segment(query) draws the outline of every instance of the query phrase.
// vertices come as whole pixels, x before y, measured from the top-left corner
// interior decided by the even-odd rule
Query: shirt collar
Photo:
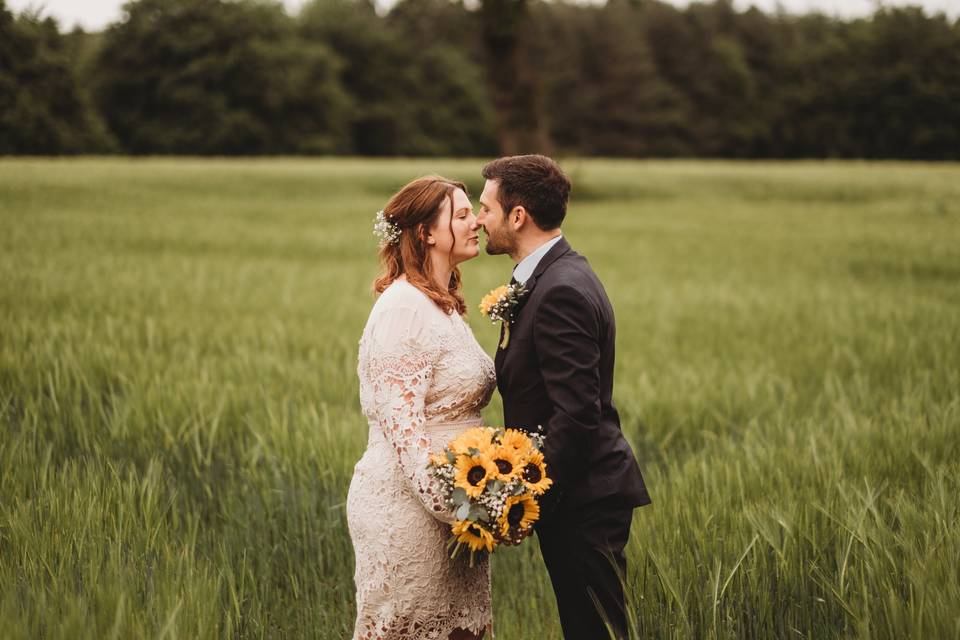
[[[522,260],[515,268],[513,274],[513,278],[519,283],[523,284],[531,277],[542,258],[563,236],[559,235],[547,241],[541,245]]]

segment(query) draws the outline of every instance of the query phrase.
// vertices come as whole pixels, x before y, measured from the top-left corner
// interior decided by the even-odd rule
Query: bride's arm
[[[437,519],[447,523],[456,521],[447,507],[436,480],[427,468],[430,450],[430,441],[425,430],[425,397],[431,385],[435,353],[418,311],[399,307],[390,311],[383,327],[375,333],[371,344],[368,368],[378,422],[387,440],[396,452],[401,471],[427,511]]]

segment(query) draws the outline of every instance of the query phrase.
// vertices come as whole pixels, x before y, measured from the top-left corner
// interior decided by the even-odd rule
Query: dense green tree
[[[72,153],[110,150],[111,133],[120,150],[135,153],[257,154],[262,153],[355,153],[365,155],[486,155],[535,151],[614,156],[834,157],[960,159],[960,22],[914,8],[877,10],[869,19],[841,20],[818,14],[796,15],[735,10],[731,0],[693,3],[683,8],[657,0],[609,0],[601,4],[546,0],[458,0],[399,0],[386,12],[378,12],[372,0],[311,0],[296,19],[287,16],[277,0],[136,0],[125,5],[125,17],[102,34],[59,33],[55,22],[27,14],[15,18],[0,0],[0,153]],[[93,90],[97,108],[86,96]]]
[[[850,157],[946,159],[960,156],[960,29],[942,16],[929,17],[914,9],[879,11],[870,19],[839,22],[820,15],[807,15],[780,25],[784,37],[776,53],[782,64],[778,79],[770,82],[766,92],[769,102],[779,105],[776,114],[765,114],[774,132],[770,147],[758,155],[778,157]]]
[[[481,64],[482,57],[478,15],[466,10],[462,3],[445,0],[402,0],[387,14],[387,24],[398,36],[406,52],[405,59],[413,68],[412,84],[407,94],[419,96],[413,105],[420,134],[427,144],[429,154],[488,155],[496,153],[497,147],[494,135],[494,117]]]
[[[15,17],[0,0],[0,154],[67,154],[108,150],[111,146],[110,139],[91,106],[87,93],[78,81],[69,44],[52,19],[42,20],[30,14]]]
[[[305,41],[329,47],[341,62],[337,77],[354,102],[345,125],[351,151],[364,155],[389,155],[399,153],[405,142],[412,137],[409,106],[402,101],[402,76],[408,73],[401,58],[401,46],[395,35],[388,30],[371,3],[361,0],[317,0],[304,6],[300,15],[301,32]]]
[[[534,8],[534,22],[537,26],[533,67],[544,80],[547,106],[545,110],[552,140],[560,151],[589,155],[677,155],[687,150],[676,142],[681,134],[687,108],[682,97],[660,77],[643,32],[641,11],[628,2],[616,0],[604,6],[551,5],[541,4]]]
[[[329,153],[349,150],[343,127],[350,100],[337,79],[338,61],[323,44],[299,39],[294,24],[277,3],[216,0],[136,0],[125,5],[126,17],[107,31],[97,61],[97,98],[108,123],[129,153],[255,154],[260,153]]]
[[[720,0],[712,4],[694,4],[683,11],[657,2],[644,13],[648,44],[656,59],[657,68],[663,78],[681,94],[688,109],[684,128],[685,145],[699,155],[747,156],[757,129],[765,126],[756,113],[759,94],[754,71],[737,33],[738,15],[728,0]]]
[[[774,141],[770,156],[789,157],[856,157],[861,144],[854,137],[853,122],[854,114],[849,103],[851,88],[856,81],[858,53],[852,42],[862,25],[855,23],[838,23],[824,16],[813,14],[791,21],[781,44],[784,68],[768,95],[767,100],[780,104],[780,112],[772,124]]]
[[[857,73],[849,88],[849,119],[852,135],[859,143],[859,155],[872,158],[904,157],[913,158],[955,158],[960,150],[960,31],[956,24],[950,25],[943,16],[929,18],[918,8],[900,9],[882,9],[875,13],[871,21],[860,25],[857,38],[848,41],[859,54],[856,58]]]
[[[386,18],[379,16],[372,5],[362,0],[317,0],[304,7],[300,18],[302,31],[307,41],[327,43],[343,62],[339,79],[356,102],[348,124],[353,151],[366,155],[458,155],[492,153],[495,148],[491,133],[491,112],[479,70],[460,43],[470,32],[461,31],[471,20],[462,6],[425,0],[415,0],[399,3]]]
[[[555,153],[577,153],[581,147],[583,136],[582,119],[588,107],[589,94],[583,84],[584,41],[581,14],[586,7],[563,2],[537,2],[530,6],[531,17],[525,40],[524,62],[533,74],[540,78],[535,107],[538,113],[539,124],[544,128]]]
[[[480,0],[481,28],[485,53],[485,66],[487,82],[495,116],[495,125],[500,153],[514,154],[552,151],[546,124],[547,120],[542,95],[543,80],[531,64],[527,49],[533,26],[530,19],[529,0]]]

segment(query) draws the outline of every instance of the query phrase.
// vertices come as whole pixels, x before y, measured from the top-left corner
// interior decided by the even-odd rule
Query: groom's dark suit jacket
[[[514,311],[507,348],[498,348],[495,358],[498,389],[503,399],[505,426],[534,431],[542,424],[546,437],[544,452],[549,475],[556,483],[545,498],[550,507],[567,512],[602,500],[605,506],[630,508],[651,502],[632,450],[621,432],[619,417],[612,400],[615,346],[614,314],[604,288],[585,258],[574,252],[563,237],[543,257],[525,286],[528,292]]]

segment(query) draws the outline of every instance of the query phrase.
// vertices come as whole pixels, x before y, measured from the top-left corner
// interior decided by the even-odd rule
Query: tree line
[[[136,0],[126,3],[123,18],[100,33],[62,32],[55,20],[12,11],[0,0],[0,154],[219,154],[486,155],[523,152],[609,156],[781,158],[822,157],[960,159],[960,22],[916,8],[880,8],[870,17],[843,21],[818,14],[796,15],[735,10],[729,0],[678,7],[655,0],[610,0],[602,6],[533,0],[484,0],[474,9],[459,0],[400,0],[387,13],[378,13],[369,0],[313,0],[293,17],[273,0]]]

